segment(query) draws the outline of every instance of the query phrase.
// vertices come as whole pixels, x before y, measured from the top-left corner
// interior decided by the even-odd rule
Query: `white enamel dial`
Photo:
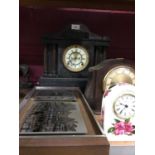
[[[79,45],[72,45],[74,46],[70,46],[66,48],[63,54],[63,62],[65,67],[69,70],[74,72],[78,72],[81,71],[86,68],[89,62],[89,56],[87,50],[83,47]]]
[[[114,107],[112,108],[114,108],[114,112],[117,116],[118,117],[124,119],[130,118],[134,116],[135,112],[135,96],[132,94],[123,94],[123,95],[118,97],[115,101],[114,103]]]

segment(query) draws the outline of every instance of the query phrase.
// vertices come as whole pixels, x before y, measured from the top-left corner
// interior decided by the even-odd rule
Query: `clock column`
[[[54,44],[49,44],[51,45],[46,45],[46,47],[44,51],[44,73],[45,77],[47,75],[52,77],[56,77],[57,71],[57,58],[56,45]]]
[[[56,49],[57,49],[55,44],[52,44],[50,48],[51,52],[49,53],[51,54],[49,58],[50,60],[49,59],[51,67],[51,72],[50,72],[52,76],[52,77],[56,77],[57,73],[57,54],[58,56]]]
[[[95,49],[95,65],[96,65],[100,62],[101,62],[106,59],[106,47],[104,46],[96,46]]]
[[[47,62],[48,57],[47,54],[48,56],[47,52],[47,48],[48,47],[44,48],[44,76],[48,75],[48,63],[47,65],[48,60]]]

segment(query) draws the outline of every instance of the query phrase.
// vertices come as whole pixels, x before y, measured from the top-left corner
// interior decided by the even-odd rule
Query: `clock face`
[[[114,110],[114,114],[115,112],[116,116],[122,119],[127,119],[133,117],[135,113],[135,96],[132,94],[124,94],[120,96],[115,100],[113,108]]]
[[[135,83],[135,76],[134,69],[128,66],[118,66],[113,68],[106,74],[106,75],[103,80],[103,90],[105,90],[118,83],[128,83],[134,85]]]
[[[79,45],[74,45],[67,47],[64,52],[63,55],[63,63],[65,67],[69,70],[73,72],[79,72],[85,69],[87,66],[89,62],[89,55],[86,49],[83,47]]]

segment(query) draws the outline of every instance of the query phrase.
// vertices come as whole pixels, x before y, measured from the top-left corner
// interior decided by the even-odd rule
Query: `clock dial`
[[[135,96],[132,94],[123,94],[123,95],[118,97],[115,101],[114,103],[114,107],[112,108],[114,108],[114,112],[117,116],[118,117],[122,119],[125,119],[133,117],[135,113]]]
[[[117,84],[118,83],[128,83],[134,85],[135,83],[135,78],[134,69],[130,67],[126,66],[118,66],[116,67],[111,69],[106,75],[103,80],[103,90],[106,90],[112,86]]]
[[[63,54],[63,62],[65,67],[69,70],[73,72],[79,72],[85,69],[87,66],[89,62],[89,56],[87,50],[83,47],[79,45],[72,45],[74,46],[70,46],[66,48]]]

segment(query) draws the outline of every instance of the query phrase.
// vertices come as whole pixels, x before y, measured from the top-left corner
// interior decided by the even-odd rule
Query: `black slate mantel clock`
[[[39,83],[43,86],[55,86],[78,87],[84,92],[88,79],[90,73],[88,72],[88,68],[97,64],[105,59],[106,59],[106,49],[109,45],[109,39],[106,37],[102,37],[90,32],[86,26],[82,24],[68,24],[65,29],[61,32],[53,34],[48,34],[43,37],[43,42],[45,46],[44,53],[44,72],[43,76],[41,76]]]

